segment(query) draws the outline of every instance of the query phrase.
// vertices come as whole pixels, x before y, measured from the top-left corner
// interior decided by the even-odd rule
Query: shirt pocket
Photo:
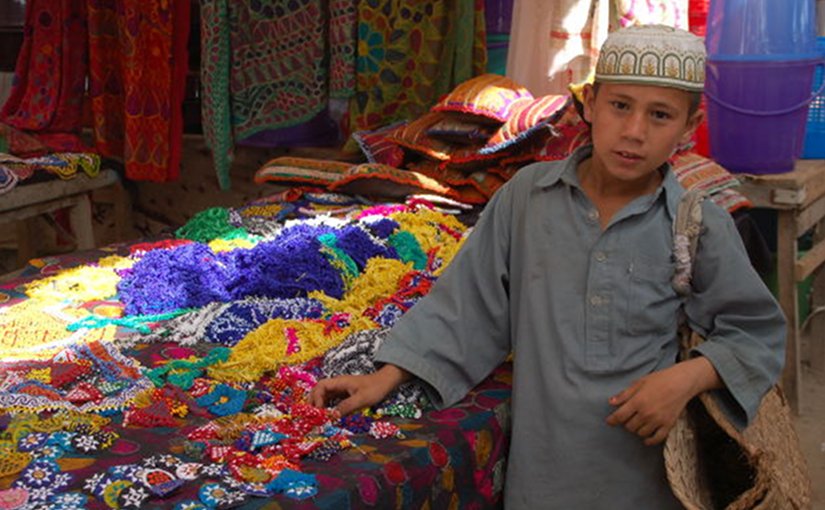
[[[672,287],[671,281],[675,268],[674,263],[670,260],[657,260],[652,257],[643,255],[636,255],[632,260],[628,269],[629,277],[629,289],[626,307],[626,328],[631,335],[638,336],[661,334],[673,328],[679,303],[678,297]]]

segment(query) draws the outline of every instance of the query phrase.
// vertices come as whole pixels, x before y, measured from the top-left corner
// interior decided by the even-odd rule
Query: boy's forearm
[[[375,376],[379,378],[384,383],[390,387],[396,387],[410,380],[413,376],[407,371],[397,366],[389,363],[383,365],[380,369],[375,372]]]
[[[703,356],[698,356],[679,363],[676,365],[687,374],[692,386],[691,391],[691,396],[695,396],[710,390],[723,388],[724,385],[718,373],[710,361]]]

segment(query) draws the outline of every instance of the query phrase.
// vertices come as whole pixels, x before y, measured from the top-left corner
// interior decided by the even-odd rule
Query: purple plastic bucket
[[[811,92],[814,69],[823,63],[821,59],[789,60],[716,60],[712,58],[707,63],[705,92],[708,99],[707,108],[711,155],[719,164],[734,173],[771,174],[793,171],[795,162],[802,154],[809,103],[817,94]]]

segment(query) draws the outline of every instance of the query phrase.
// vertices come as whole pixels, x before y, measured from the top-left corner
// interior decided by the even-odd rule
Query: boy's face
[[[591,85],[585,88],[583,105],[585,119],[592,124],[593,164],[608,176],[623,181],[644,180],[668,159],[679,144],[687,143],[702,119],[701,110],[689,116],[690,96],[688,92],[668,87],[646,85],[601,83],[597,94]]]

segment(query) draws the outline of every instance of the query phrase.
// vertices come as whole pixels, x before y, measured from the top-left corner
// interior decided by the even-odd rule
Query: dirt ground
[[[801,447],[807,461],[813,488],[812,510],[825,510],[825,375],[805,371],[802,378],[802,406],[800,414],[796,419],[797,430],[799,434]]]

